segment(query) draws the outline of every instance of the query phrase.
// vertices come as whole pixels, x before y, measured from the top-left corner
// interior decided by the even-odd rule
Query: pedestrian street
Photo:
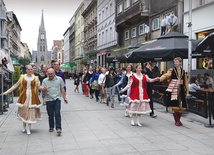
[[[115,95],[115,108],[108,107],[104,104],[83,95],[81,91],[78,93],[74,93],[74,80],[66,80],[68,104],[61,103],[62,131],[61,136],[57,136],[56,130],[50,134],[48,124],[48,119],[45,105],[41,107],[42,115],[42,120],[32,125],[30,136],[22,132],[22,122],[16,119],[17,107],[12,103],[7,113],[0,115],[0,155],[31,155],[35,154],[44,155],[124,155],[203,155],[212,155],[214,152],[214,129],[204,127],[204,123],[208,120],[202,119],[198,116],[187,112],[182,119],[184,126],[180,127],[175,126],[173,118],[170,112],[167,113],[165,107],[159,104],[155,103],[155,111],[158,116],[155,118],[151,118],[149,114],[141,116],[140,121],[143,127],[131,126],[129,117],[124,117],[125,107],[120,106]],[[14,97],[14,101],[18,100]]]

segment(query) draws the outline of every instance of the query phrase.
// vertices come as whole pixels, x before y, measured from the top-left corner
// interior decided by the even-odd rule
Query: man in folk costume
[[[142,68],[141,64],[138,64],[136,67],[136,73],[132,75],[129,81],[127,86],[123,89],[120,91],[123,92],[130,88],[130,92],[129,99],[130,106],[129,113],[133,114],[132,115],[131,125],[134,126],[134,125],[141,126],[142,126],[139,121],[139,117],[143,114],[150,113],[151,111],[149,103],[150,100],[147,91],[147,82],[154,82],[159,80],[159,77],[152,79],[149,78],[146,74],[142,74]]]
[[[25,132],[26,131],[29,136],[31,133],[30,128],[31,130],[31,124],[33,124],[37,122],[37,121],[41,119],[41,115],[40,108],[38,108],[42,105],[39,99],[39,94],[38,90],[42,90],[44,88],[40,86],[40,82],[38,78],[38,76],[34,76],[32,66],[28,65],[27,64],[26,69],[27,74],[21,75],[19,81],[15,84],[8,90],[0,95],[0,96],[8,94],[15,90],[20,84],[20,93],[19,98],[16,104],[18,107],[17,117],[23,122],[23,130],[21,131]]]
[[[161,82],[165,80],[166,79],[171,79],[168,81],[170,81],[169,85],[166,91],[168,92],[168,97],[166,105],[167,107],[171,107],[172,109],[175,122],[176,127],[177,126],[181,126],[183,125],[180,120],[182,114],[187,107],[185,95],[186,94],[184,93],[189,94],[188,86],[188,82],[186,72],[182,69],[181,64],[182,64],[182,60],[180,57],[176,57],[175,59],[174,57],[174,68],[170,68],[167,72],[167,73],[161,76],[160,79]]]

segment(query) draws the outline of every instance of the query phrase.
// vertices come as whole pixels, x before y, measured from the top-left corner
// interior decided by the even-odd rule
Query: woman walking
[[[77,71],[78,70],[75,70],[74,77],[74,83],[75,87],[74,92],[76,92],[76,90],[79,94],[79,81],[80,83],[79,75]]]
[[[114,108],[114,101],[115,89],[114,85],[116,84],[116,76],[114,72],[114,69],[112,68],[111,67],[107,76],[106,74],[105,87],[106,89],[107,87],[107,99],[106,103],[107,101],[107,105],[108,107],[110,100],[111,102],[111,108]]]
[[[168,97],[166,105],[167,107],[171,107],[172,109],[175,122],[176,127],[177,126],[181,126],[183,125],[180,120],[182,114],[187,107],[185,95],[185,92],[188,96],[189,94],[188,83],[187,76],[185,72],[182,68],[181,66],[182,62],[182,60],[180,57],[176,57],[175,59],[174,57],[174,68],[170,68],[165,74],[160,77],[160,80],[161,82],[165,80],[166,79],[170,79],[170,81],[169,85],[167,89]]]
[[[131,76],[133,75],[132,68],[133,68],[132,65],[128,64],[126,67],[126,71],[124,72],[122,77],[121,79],[114,87],[120,86],[121,84],[121,89],[125,88],[127,86],[128,82],[129,81]],[[124,106],[126,107],[125,114],[126,117],[130,116],[131,118],[131,114],[129,114],[129,99],[130,89],[129,89],[125,91],[121,93],[120,92],[121,104],[119,105]]]
[[[92,78],[90,82],[90,86],[91,88],[95,93],[96,100],[98,103],[99,99],[99,95],[98,82],[99,75],[102,73],[99,72],[99,68],[97,67],[94,73],[93,72]]]
[[[23,130],[21,131],[25,132],[26,131],[29,136],[31,133],[31,124],[33,124],[37,122],[37,121],[41,119],[41,115],[40,108],[38,108],[42,105],[39,99],[39,95],[38,97],[39,91],[37,90],[41,90],[43,89],[40,85],[40,83],[38,77],[33,74],[33,71],[32,66],[28,65],[27,64],[26,69],[27,74],[21,75],[19,81],[15,84],[8,90],[2,94],[0,94],[0,96],[9,94],[10,93],[15,90],[19,85],[20,87],[20,95],[16,105],[18,105],[18,109],[17,116],[23,123]]]
[[[133,74],[130,79],[127,86],[123,89],[120,91],[123,92],[129,89],[130,87],[130,93],[129,100],[130,106],[129,113],[133,114],[132,115],[131,124],[132,126],[136,125],[139,126],[143,126],[140,124],[139,117],[143,114],[150,113],[151,111],[149,103],[150,100],[148,95],[147,92],[147,84],[145,83],[149,82],[151,83],[159,80],[159,77],[154,79],[150,79],[146,74],[142,74],[142,68],[141,64],[138,64],[136,67],[136,73]]]

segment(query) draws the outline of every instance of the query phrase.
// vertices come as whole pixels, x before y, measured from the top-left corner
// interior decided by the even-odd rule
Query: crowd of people
[[[73,77],[75,86],[74,93],[80,93],[82,89],[83,95],[91,99],[95,98],[96,102],[99,102],[113,108],[115,107],[115,94],[117,94],[117,98],[119,105],[124,107],[126,117],[131,117],[131,126],[142,126],[140,122],[140,116],[148,113],[152,118],[156,118],[157,114],[154,112],[153,97],[154,92],[153,85],[154,82],[159,82],[168,81],[168,88],[166,89],[167,97],[166,106],[172,109],[176,127],[177,126],[182,126],[181,117],[187,107],[186,96],[189,96],[189,92],[194,92],[201,89],[203,87],[214,89],[213,78],[207,73],[204,74],[204,79],[200,74],[196,77],[191,77],[190,83],[188,83],[187,74],[182,68],[182,60],[180,57],[174,58],[174,67],[169,69],[166,73],[161,74],[156,65],[153,70],[151,62],[147,62],[143,64],[137,64],[134,69],[130,63],[125,67],[115,70],[113,67],[105,68],[101,66],[94,67],[90,66],[88,68],[84,67],[81,73],[76,70]],[[64,74],[60,69],[60,63],[52,59],[50,68],[43,64],[40,69],[34,64],[26,65],[26,74],[22,74],[19,79],[18,82],[8,89],[4,89],[0,96],[4,96],[10,93],[19,87],[20,91],[19,99],[16,104],[18,107],[17,117],[23,122],[23,127],[22,131],[27,133],[29,136],[31,133],[31,125],[42,119],[41,118],[40,105],[46,105],[46,110],[47,110],[49,125],[49,132],[53,132],[54,128],[60,136],[62,131],[61,118],[61,98],[63,98],[64,103],[68,103],[66,96],[66,83]],[[8,80],[7,79],[3,72],[4,80]],[[39,96],[41,94],[42,100],[41,102]],[[2,70],[2,66],[0,63],[0,70]]]

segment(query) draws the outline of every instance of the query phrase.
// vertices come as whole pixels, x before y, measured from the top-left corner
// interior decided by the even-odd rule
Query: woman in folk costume
[[[129,113],[133,114],[132,115],[131,125],[134,126],[134,125],[141,126],[142,126],[139,121],[139,117],[143,114],[150,113],[151,111],[149,103],[150,100],[147,93],[147,82],[149,82],[151,83],[159,80],[159,77],[153,79],[149,78],[146,74],[142,74],[142,68],[141,64],[138,64],[136,67],[136,73],[132,75],[129,81],[127,86],[123,89],[120,91],[123,92],[130,88],[129,100],[130,106]]]
[[[168,87],[166,91],[168,92],[168,97],[166,105],[167,107],[171,107],[172,109],[175,122],[176,127],[177,126],[181,126],[183,125],[180,120],[182,114],[186,108],[187,106],[185,97],[185,93],[189,95],[188,84],[187,76],[185,72],[181,67],[182,61],[183,60],[179,57],[175,57],[177,58],[174,58],[174,68],[170,68],[167,72],[167,73],[161,76],[160,79],[161,82],[165,80],[166,79],[170,79],[170,82]]]
[[[40,83],[38,77],[33,74],[33,71],[32,66],[28,65],[27,64],[26,69],[27,74],[21,75],[19,81],[15,84],[8,90],[0,95],[5,95],[12,92],[13,91],[20,85],[20,95],[18,100],[16,104],[18,107],[17,118],[21,120],[23,123],[23,130],[21,131],[25,132],[26,131],[29,136],[31,133],[30,128],[31,130],[31,124],[35,123],[39,120],[41,119],[41,115],[40,108],[38,108],[42,105],[39,99],[38,92],[38,90],[42,90],[42,87],[40,87]]]
[[[122,85],[121,88],[122,89],[126,87],[130,78],[133,74],[132,69],[133,68],[132,65],[128,64],[126,67],[126,71],[123,74],[121,80],[113,87],[119,87],[117,86]],[[120,96],[121,100],[122,100],[120,105],[123,106],[125,106],[126,107],[125,114],[126,117],[130,116],[131,118],[131,115],[129,115],[129,99],[130,89],[126,90],[123,92],[119,94],[121,94]]]

